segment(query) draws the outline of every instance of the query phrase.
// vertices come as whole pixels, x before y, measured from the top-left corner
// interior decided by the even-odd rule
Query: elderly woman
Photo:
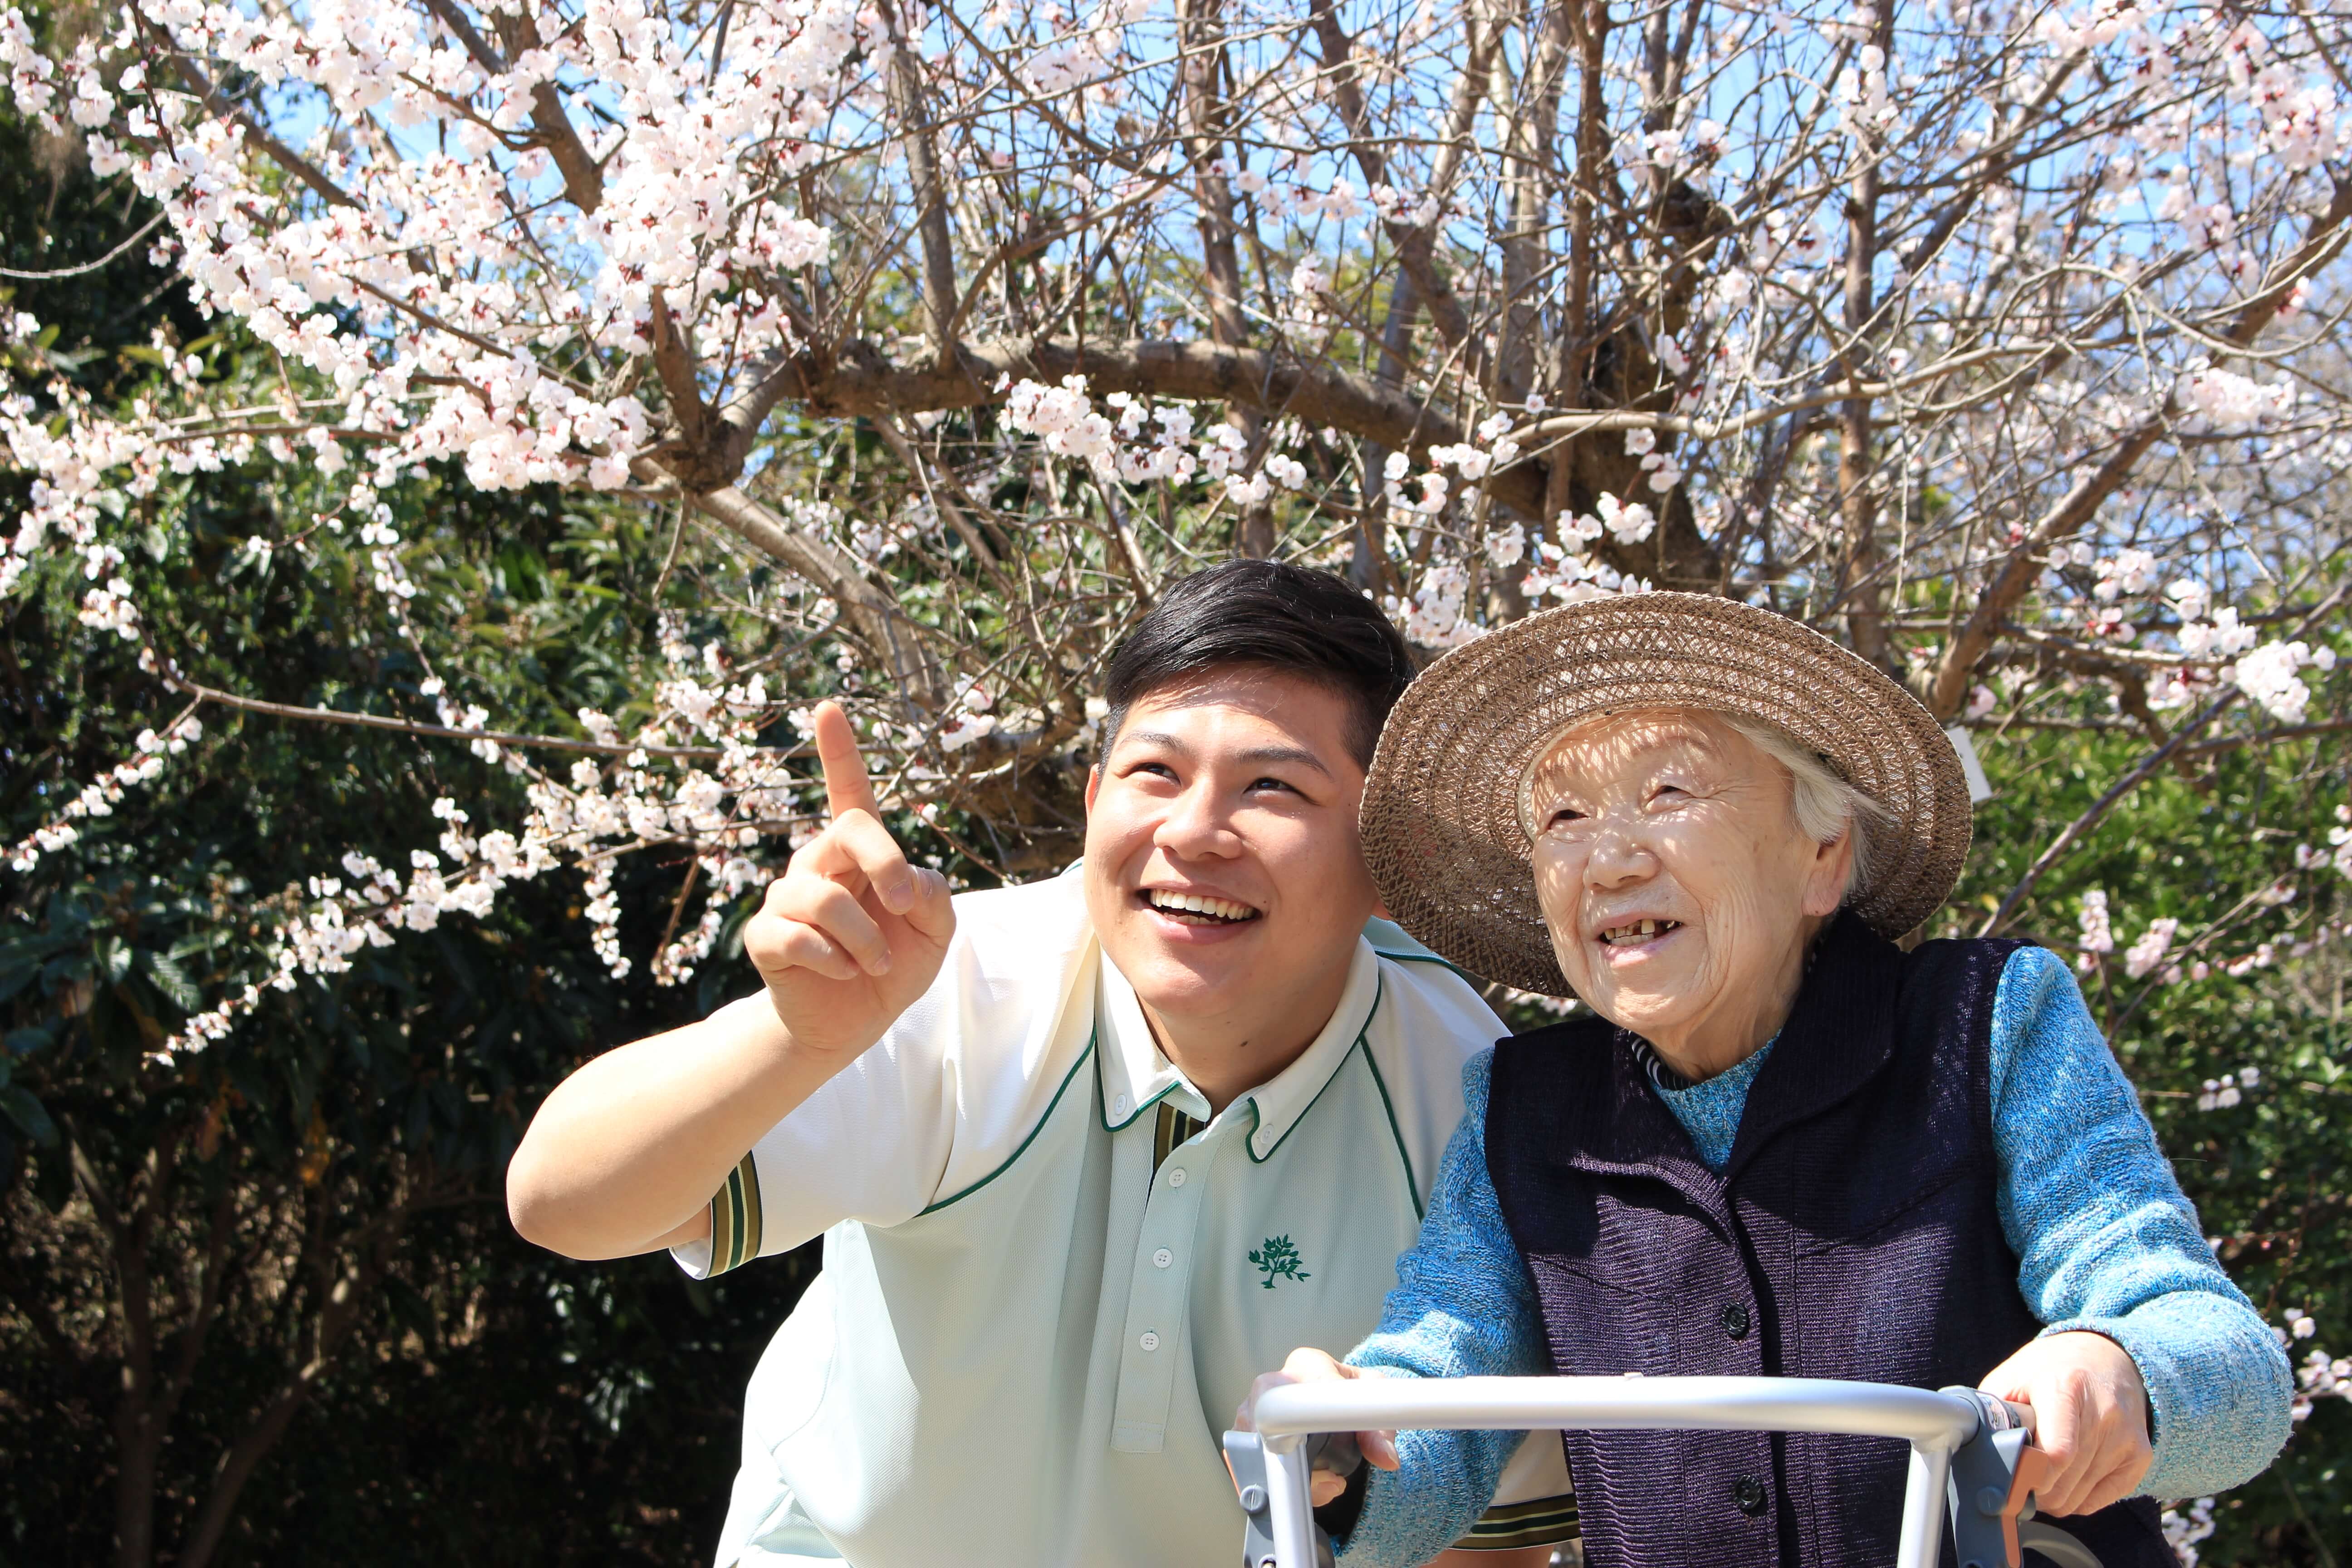
[[[1412,935],[1470,972],[1585,1004],[1593,1014],[1501,1043],[1466,1070],[1467,1105],[1378,1331],[1341,1363],[1303,1349],[1270,1382],[1359,1375],[1748,1373],[1980,1386],[2030,1406],[2058,1469],[2041,1502],[2110,1568],[2173,1563],[2148,1498],[2210,1494],[2258,1474],[2288,1433],[2291,1378],[2277,1341],[2217,1266],[2145,1118],[2062,962],[2024,942],[1977,940],[1897,946],[1947,897],[1967,852],[1970,807],[1951,746],[1922,708],[1883,673],[1783,616],[1708,596],[1658,594],[1591,602],[1537,616],[1444,658],[1412,686],[1384,733],[1361,810],[1367,850],[1388,907]],[[1566,1435],[1591,1564],[1880,1564],[1891,1561],[1906,1469],[1901,1444],[1801,1435],[1583,1432]],[[1378,1473],[1317,1479],[1345,1564],[1412,1564],[1433,1555],[1479,1516],[1517,1435],[1415,1432],[1359,1435]]]

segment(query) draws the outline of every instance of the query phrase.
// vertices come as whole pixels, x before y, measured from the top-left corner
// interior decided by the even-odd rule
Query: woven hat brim
[[[1949,896],[1971,843],[1971,805],[1956,752],[1926,708],[1883,671],[1790,617],[1715,595],[1655,592],[1593,600],[1536,614],[1443,656],[1410,685],[1384,726],[1363,798],[1360,823],[1371,873],[1392,917],[1418,941],[1470,973],[1539,994],[1570,995],[1537,900],[1519,789],[1540,748],[1569,727],[1601,714],[1664,708],[1699,709],[1762,720],[1787,731],[1885,809],[1887,821],[1872,831],[1872,874],[1849,904],[1873,929],[1892,939],[1916,928]]]

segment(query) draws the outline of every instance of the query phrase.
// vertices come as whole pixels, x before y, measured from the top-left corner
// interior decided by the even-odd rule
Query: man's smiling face
[[[1085,880],[1090,913],[1107,954],[1134,986],[1167,1045],[1193,1031],[1278,1051],[1310,1041],[1335,1008],[1358,933],[1378,901],[1358,838],[1357,814],[1366,773],[1349,745],[1355,710],[1349,699],[1325,686],[1278,672],[1243,666],[1148,692],[1128,710],[1110,750],[1089,781]]]

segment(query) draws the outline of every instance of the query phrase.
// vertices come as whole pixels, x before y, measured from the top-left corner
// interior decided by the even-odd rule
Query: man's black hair
[[[1107,714],[1100,728],[1106,755],[1132,704],[1150,691],[1197,679],[1218,668],[1253,667],[1289,674],[1323,685],[1347,700],[1354,710],[1347,742],[1359,763],[1369,768],[1382,724],[1414,672],[1406,643],[1377,605],[1361,592],[1332,574],[1271,561],[1242,558],[1208,568],[1167,584],[1157,604],[1112,653],[1106,674]]]

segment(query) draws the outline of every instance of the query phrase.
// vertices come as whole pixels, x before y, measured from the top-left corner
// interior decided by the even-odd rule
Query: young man
[[[509,1207],[523,1236],[576,1258],[669,1249],[698,1277],[825,1235],[825,1265],[752,1376],[741,1468],[716,1562],[722,1567],[845,1558],[863,1568],[1222,1564],[1239,1548],[1241,1519],[1218,1443],[1256,1372],[1298,1343],[1352,1342],[1373,1326],[1461,1107],[1461,1064],[1504,1032],[1469,984],[1382,920],[1357,837],[1357,808],[1380,725],[1411,674],[1404,646],[1372,605],[1332,576],[1265,562],[1234,562],[1173,584],[1110,663],[1103,758],[1089,779],[1084,860],[1049,881],[950,898],[938,874],[910,867],[881,824],[845,718],[822,707],[816,733],[834,821],[794,856],[745,934],[765,989],[698,1024],[603,1056],[551,1094],[509,1168]],[[1529,1444],[1472,1542],[1483,1568],[1526,1568],[1574,1531],[1558,1443]]]

